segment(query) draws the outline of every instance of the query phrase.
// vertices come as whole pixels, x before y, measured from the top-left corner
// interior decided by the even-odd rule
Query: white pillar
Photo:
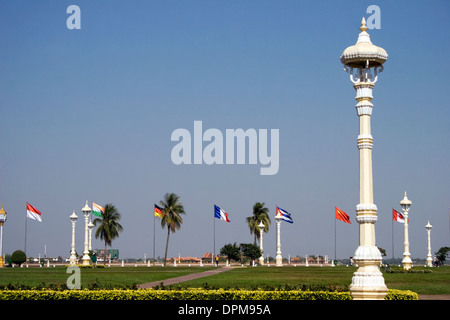
[[[72,223],[72,237],[71,250],[71,254],[69,260],[70,265],[75,265],[77,261],[76,260],[75,241],[75,225],[78,217],[75,213],[75,211],[73,211],[72,216],[71,214],[70,219]]]
[[[280,227],[281,221],[281,217],[277,216],[275,218],[277,225],[277,243],[276,262],[276,266],[280,266],[284,265],[282,263],[281,242]]]
[[[432,267],[432,263],[431,246],[431,232],[432,226],[428,220],[428,222],[426,226],[425,226],[427,231],[428,245],[428,250],[426,262],[427,267]]]
[[[260,232],[260,245],[261,255],[259,259],[259,263],[260,265],[264,265],[263,247],[263,231],[265,226],[262,221],[261,221],[259,225],[258,225]]]
[[[379,265],[382,260],[381,254],[376,245],[375,236],[375,224],[377,220],[377,207],[374,203],[373,196],[372,154],[373,140],[371,133],[371,117],[373,108],[372,99],[372,90],[378,78],[378,74],[383,70],[382,64],[387,60],[387,54],[385,50],[372,44],[366,23],[363,17],[358,39],[356,44],[345,49],[341,56],[341,61],[345,67],[344,69],[350,73],[350,79],[356,92],[356,109],[359,120],[359,134],[357,140],[357,146],[359,150],[359,202],[356,206],[356,219],[359,225],[359,245],[354,254],[353,258],[358,266],[358,270],[353,275],[350,291],[353,298],[357,300],[368,299],[384,299],[387,293],[387,289]]]
[[[2,220],[0,223],[0,268],[3,268],[3,248],[2,250],[3,244],[3,226],[4,222]]]
[[[89,248],[89,240],[88,231],[89,217],[91,210],[91,209],[88,205],[88,201],[86,201],[86,205],[85,206],[82,210],[84,215],[85,221],[85,235],[84,248],[82,260],[82,264],[85,265],[90,265]]]
[[[405,190],[404,197],[404,199],[399,203],[401,204],[404,217],[404,250],[402,264],[404,269],[407,270],[411,269],[412,265],[412,261],[410,257],[409,246],[409,236],[408,227],[409,223],[408,218],[408,214],[411,203],[411,201],[407,198],[407,194]]]

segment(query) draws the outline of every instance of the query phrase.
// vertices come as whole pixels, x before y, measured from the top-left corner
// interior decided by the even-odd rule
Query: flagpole
[[[156,218],[155,214],[153,214],[154,218],[153,229],[153,260],[155,260],[155,218],[156,220],[155,216]]]
[[[215,217],[215,213],[213,216],[213,238],[214,236],[213,243],[213,250],[212,261],[211,259],[212,263],[213,264],[214,264],[215,248],[215,222],[216,218]],[[215,211],[215,206],[214,209]]]
[[[336,246],[336,237],[337,239],[336,234],[337,234],[336,229],[336,215],[334,218],[334,223],[335,221],[334,225],[335,229],[334,227],[335,231],[335,249],[334,247],[335,251],[335,261],[337,261]]]
[[[25,233],[24,248],[24,252],[26,256],[26,250],[27,234],[27,223],[28,219],[27,214],[26,212],[25,219]]]
[[[394,263],[394,257],[395,259],[394,250],[394,226],[393,222],[394,220],[392,216],[391,220],[392,224],[392,256],[393,262],[391,263]]]

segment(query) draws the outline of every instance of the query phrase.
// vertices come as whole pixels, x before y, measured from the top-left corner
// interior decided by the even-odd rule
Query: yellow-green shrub
[[[247,290],[226,290],[222,289],[214,290],[197,289],[179,290],[165,290],[142,289],[138,290],[66,290],[62,291],[46,290],[0,290],[0,300],[351,300],[352,298],[349,292],[304,291],[293,290],[291,291],[269,291]],[[389,290],[385,300],[417,300],[418,296],[416,292],[400,290]]]

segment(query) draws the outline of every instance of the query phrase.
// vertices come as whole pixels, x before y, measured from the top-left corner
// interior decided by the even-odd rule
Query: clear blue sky
[[[121,211],[124,230],[113,244],[123,258],[153,256],[153,207],[168,191],[179,194],[187,212],[181,229],[171,237],[168,256],[199,256],[213,249],[213,204],[217,204],[229,213],[231,224],[216,220],[216,252],[226,243],[253,242],[245,222],[255,202],[265,202],[273,218],[276,204],[291,213],[295,224],[282,223],[282,256],[313,254],[334,256],[334,206],[350,214],[352,225],[337,222],[338,259],[352,256],[358,244],[358,225],[355,220],[355,207],[358,202],[358,120],[355,109],[355,92],[339,60],[342,50],[356,42],[362,17],[369,17],[366,8],[373,3],[381,8],[381,29],[368,30],[373,43],[386,49],[389,57],[374,89],[372,125],[373,149],[374,195],[379,217],[376,226],[377,245],[387,250],[387,256],[392,257],[391,209],[398,208],[405,189],[413,203],[410,212],[410,250],[413,258],[426,258],[426,222],[432,223],[432,251],[449,245],[450,169],[450,137],[448,93],[450,30],[446,25],[450,11],[449,1],[224,1],[8,1],[0,3],[0,199],[9,215],[4,230],[4,253],[11,253],[24,247],[25,205],[27,201],[43,212],[44,223],[28,220],[27,254],[32,256],[43,255],[46,244],[48,256],[69,256],[71,237],[70,215],[74,209],[80,218],[77,224],[76,251],[83,252],[83,227],[81,210],[86,200],[100,204],[113,203]],[[192,134],[194,120],[203,120],[203,129],[280,129],[280,168],[275,176],[260,176],[259,165],[174,165],[171,160],[171,133],[178,128],[187,128]],[[67,7],[73,3],[81,8],[81,30],[66,29]],[[272,218],[272,226],[264,238],[265,252],[275,257],[276,225]],[[403,254],[403,225],[395,223],[395,257]],[[163,256],[166,233],[156,224],[156,255]],[[101,240],[94,240],[94,248],[104,248]]]

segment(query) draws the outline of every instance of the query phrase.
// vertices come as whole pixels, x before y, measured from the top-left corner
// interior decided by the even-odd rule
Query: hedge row
[[[141,289],[139,290],[66,290],[62,291],[46,290],[4,290],[0,291],[0,300],[352,300],[350,292],[301,291],[266,291],[244,290],[226,290],[222,289],[214,290],[195,289],[183,290],[163,290]],[[389,290],[385,300],[418,300],[418,296],[416,292],[400,290]]]

